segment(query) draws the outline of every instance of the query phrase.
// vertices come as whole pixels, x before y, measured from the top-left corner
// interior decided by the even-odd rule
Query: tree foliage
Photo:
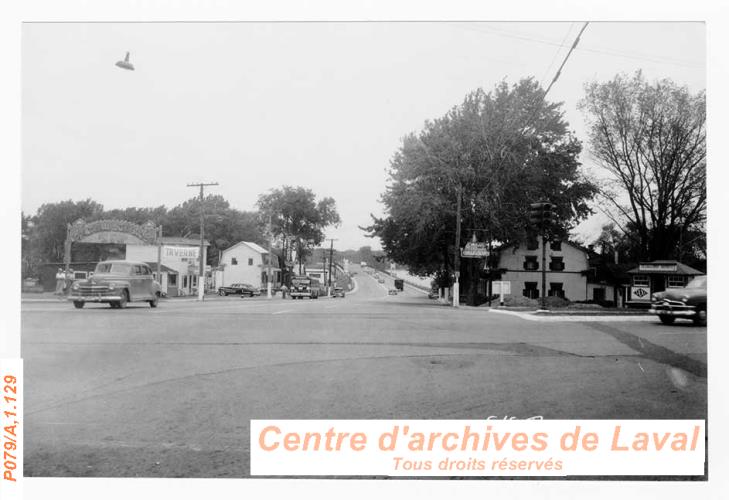
[[[297,260],[301,263],[312,247],[320,245],[324,240],[324,230],[330,226],[338,226],[340,222],[340,217],[336,209],[336,204],[334,199],[330,197],[325,197],[317,201],[314,192],[309,189],[301,187],[282,186],[259,196],[257,204],[261,219],[266,224],[270,221],[271,232],[273,236],[279,238],[284,248],[284,255],[288,254],[292,248],[296,250]]]
[[[463,230],[457,246],[462,247],[475,230],[480,240],[492,243],[522,242],[531,230],[528,220],[528,203],[546,199],[556,204],[560,223],[556,231],[563,235],[578,221],[591,213],[588,204],[597,188],[580,174],[578,156],[582,146],[568,129],[559,104],[543,101],[543,91],[533,79],[525,79],[511,86],[502,81],[490,92],[479,89],[467,95],[464,101],[442,117],[428,122],[420,133],[407,135],[391,161],[388,186],[382,198],[386,214],[383,218],[373,218],[373,224],[366,229],[371,237],[379,237],[389,258],[408,267],[413,273],[423,275],[449,275],[452,271],[455,243],[457,192],[462,192],[461,219]],[[473,294],[478,275],[473,261],[464,259],[460,271],[464,274]]]
[[[588,120],[590,149],[597,162],[610,176],[609,183],[601,193],[613,209],[606,211],[628,237],[636,240],[639,259],[683,258],[701,251],[706,214],[706,103],[704,90],[695,94],[667,79],[649,84],[638,71],[632,78],[622,74],[605,83],[592,82],[585,86],[585,96],[579,105]]]

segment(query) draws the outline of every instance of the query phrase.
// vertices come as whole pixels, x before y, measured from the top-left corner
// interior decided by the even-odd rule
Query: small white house
[[[216,273],[216,287],[229,286],[235,283],[246,283],[261,288],[265,287],[268,281],[267,277],[269,258],[269,254],[267,250],[255,243],[242,241],[230,247],[222,252],[219,264],[219,269]],[[281,284],[281,271],[277,255],[271,255],[271,273],[273,287]]]

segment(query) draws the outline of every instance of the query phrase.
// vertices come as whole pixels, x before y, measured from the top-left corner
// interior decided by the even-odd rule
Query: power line
[[[676,59],[668,57],[637,53],[635,52],[631,53],[608,49],[602,47],[598,48],[589,46],[583,46],[578,50],[588,52],[616,57],[621,57],[636,60],[642,60],[662,64],[669,64],[692,68],[700,68],[704,66],[692,63],[689,61]],[[460,28],[485,34],[493,35],[559,47],[563,47],[563,44],[553,40],[530,36],[486,26],[478,26],[480,27],[462,25],[451,23],[451,25],[460,27]]]
[[[562,47],[565,47],[565,43],[567,40],[573,28],[574,23],[570,23],[569,28],[565,36],[560,44],[560,46],[555,53],[540,82],[544,81],[551,70],[560,52]]]

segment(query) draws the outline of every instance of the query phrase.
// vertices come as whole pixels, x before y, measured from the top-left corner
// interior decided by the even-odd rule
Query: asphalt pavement
[[[392,278],[381,284],[355,266],[357,290],[343,298],[314,300],[220,297],[203,302],[167,299],[155,310],[144,304],[131,304],[124,311],[93,304],[79,311],[63,301],[27,301],[22,304],[22,353],[25,364],[25,475],[32,476],[159,477],[246,477],[249,473],[249,419],[304,419],[473,419],[541,416],[548,419],[638,419],[705,418],[707,413],[706,328],[685,323],[666,326],[648,317],[612,322],[590,319],[582,321],[534,321],[481,308],[451,308],[429,299],[422,291],[409,287],[397,295],[388,295]]]

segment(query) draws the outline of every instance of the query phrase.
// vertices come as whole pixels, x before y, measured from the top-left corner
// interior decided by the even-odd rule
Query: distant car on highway
[[[398,290],[393,288],[388,290],[388,295],[396,295],[398,294]]]
[[[335,287],[333,291],[333,297],[336,298],[338,297],[343,298],[345,297],[345,292],[343,288],[341,287]]]
[[[381,284],[385,283],[385,280],[383,278],[379,278],[378,281],[378,283],[382,283]]]
[[[661,322],[665,324],[673,324],[676,318],[692,319],[696,325],[706,325],[707,319],[707,276],[698,276],[692,279],[684,288],[673,288],[660,292],[654,293],[651,297],[651,307],[649,312],[658,316]]]
[[[142,262],[119,260],[110,260],[98,263],[91,278],[75,281],[72,285],[68,300],[73,302],[75,308],[80,309],[88,302],[107,303],[113,308],[125,308],[128,302],[148,302],[152,308],[157,307],[161,292],[160,284],[154,279],[151,269],[146,263]]]
[[[438,299],[439,297],[439,293],[436,291],[431,290],[428,294],[428,298],[431,299]]]

